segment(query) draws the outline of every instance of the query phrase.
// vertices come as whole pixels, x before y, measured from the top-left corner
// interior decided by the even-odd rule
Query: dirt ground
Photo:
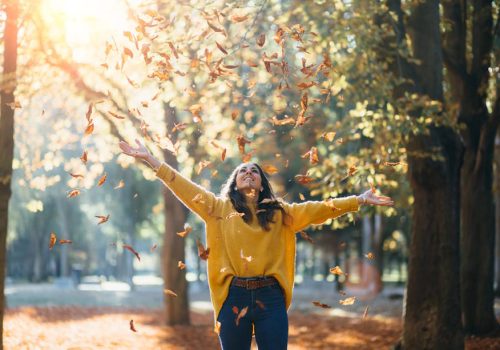
[[[67,350],[100,349],[204,349],[219,349],[218,339],[213,330],[212,314],[205,312],[191,312],[191,326],[177,326],[171,327],[163,326],[162,309],[125,309],[110,307],[93,308],[69,306],[43,307],[24,306],[7,310],[4,323],[4,339],[5,349],[48,349],[52,350],[63,349]],[[390,349],[401,335],[401,319],[392,317],[369,316],[365,319],[358,317],[342,317],[297,311],[290,312],[289,350],[310,349]],[[500,338],[476,338],[466,340],[466,349],[473,350],[500,349]],[[130,331],[129,320],[133,320],[137,332]]]

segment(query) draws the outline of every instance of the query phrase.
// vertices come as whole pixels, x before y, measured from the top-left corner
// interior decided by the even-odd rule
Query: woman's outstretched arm
[[[146,162],[155,170],[157,177],[161,179],[168,188],[191,210],[198,215],[205,221],[209,220],[212,217],[217,217],[220,205],[220,199],[216,197],[213,193],[196,184],[182,175],[177,171],[167,164],[163,163],[156,159],[140,141],[136,140],[137,146],[138,147],[134,148],[124,141],[120,141],[119,145],[124,154],[128,155]]]
[[[298,203],[286,204],[285,209],[292,218],[292,230],[296,232],[301,230],[312,224],[320,224],[328,219],[338,217],[346,213],[359,210],[360,205],[392,206],[394,203],[390,197],[376,195],[372,190],[368,190],[359,195],[320,201],[309,201]]]

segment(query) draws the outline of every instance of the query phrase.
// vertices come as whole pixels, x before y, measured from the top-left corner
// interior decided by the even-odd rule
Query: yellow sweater
[[[253,216],[253,220],[249,225],[238,215],[229,199],[218,197],[200,186],[185,178],[169,165],[163,163],[159,168],[156,174],[165,184],[186,206],[200,217],[206,224],[207,247],[211,248],[207,262],[208,278],[211,299],[214,309],[214,316],[216,320],[228,293],[229,287],[232,277],[272,276],[276,278],[285,293],[286,309],[291,305],[295,271],[296,232],[302,230],[311,224],[320,224],[330,218],[334,218],[349,212],[358,210],[358,204],[356,196],[334,199],[329,202],[321,201],[308,201],[300,203],[283,203],[284,210],[292,217],[292,222],[287,225],[282,224],[282,215],[280,211],[275,211],[274,222],[270,224],[270,231],[265,231],[259,226],[255,213],[255,208],[251,208]],[[252,257],[247,259],[242,258],[242,254],[246,257]]]

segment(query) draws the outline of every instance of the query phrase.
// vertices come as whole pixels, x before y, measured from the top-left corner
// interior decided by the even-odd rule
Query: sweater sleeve
[[[217,217],[222,204],[221,199],[217,197],[211,192],[198,185],[186,178],[173,168],[166,163],[162,163],[158,169],[156,175],[173,193],[184,205],[199,216],[205,221],[207,221],[212,217]]]
[[[296,232],[304,229],[311,224],[320,224],[329,219],[338,217],[349,212],[358,211],[359,207],[356,196],[348,196],[350,197],[339,198],[323,201],[308,201],[300,203],[293,203],[284,205],[286,212],[292,217],[291,225],[292,231]]]

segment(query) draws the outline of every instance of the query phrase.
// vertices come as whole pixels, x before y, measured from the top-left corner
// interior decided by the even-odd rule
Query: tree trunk
[[[495,165],[495,184],[494,188],[495,198],[495,228],[496,233],[495,242],[495,280],[494,286],[495,290],[494,294],[497,296],[500,296],[500,136],[497,130],[497,136],[495,142],[495,151],[494,155]]]
[[[409,274],[407,286],[402,345],[404,349],[464,349],[464,341],[460,318],[459,277],[459,187],[461,155],[460,146],[457,135],[451,128],[431,126],[428,134],[410,135],[408,147],[408,174],[415,200],[413,210],[409,263]],[[421,64],[413,66],[414,72],[411,77],[418,92],[438,101],[443,101],[443,83],[439,4],[439,0],[425,0],[415,4],[412,8],[408,21],[408,30],[411,40],[413,55]],[[428,156],[418,156],[423,153],[438,155],[438,159]]]
[[[164,191],[165,213],[165,230],[162,251],[162,270],[164,278],[164,287],[172,290],[177,293],[178,297],[172,298],[164,295],[164,300],[167,325],[190,324],[188,294],[188,284],[186,279],[185,270],[178,269],[178,260],[185,261],[185,247],[184,240],[175,233],[183,231],[188,211],[185,207],[173,194],[169,189],[165,188]],[[168,131],[172,129],[176,120],[175,109],[165,104],[165,120]],[[164,154],[165,161],[174,168],[177,169],[178,165],[176,158],[169,151],[165,151]],[[171,139],[175,143],[174,134]]]
[[[14,146],[14,110],[6,104],[14,103],[14,93],[16,86],[17,44],[17,32],[18,4],[17,0],[12,0],[4,3],[6,16],[3,43],[4,43],[4,57],[0,98],[0,205],[0,348],[3,348],[3,318],[5,306],[5,296],[4,292],[6,264],[6,242],[8,226],[8,207],[11,193],[12,166]]]
[[[451,95],[457,107],[458,120],[466,127],[462,131],[465,148],[464,160],[461,172],[461,299],[463,314],[464,330],[470,334],[485,334],[498,329],[494,311],[494,289],[493,285],[494,271],[495,211],[493,197],[493,167],[494,139],[498,123],[498,115],[490,116],[486,105],[490,60],[493,38],[493,25],[491,1],[475,1],[472,6],[472,11],[468,11],[464,4],[457,1],[446,0],[444,4],[444,16],[451,25],[444,35],[444,43],[443,48],[449,73]],[[466,55],[467,31],[472,36],[471,55]],[[482,210],[476,210],[479,204]],[[471,28],[466,27],[470,22]]]

